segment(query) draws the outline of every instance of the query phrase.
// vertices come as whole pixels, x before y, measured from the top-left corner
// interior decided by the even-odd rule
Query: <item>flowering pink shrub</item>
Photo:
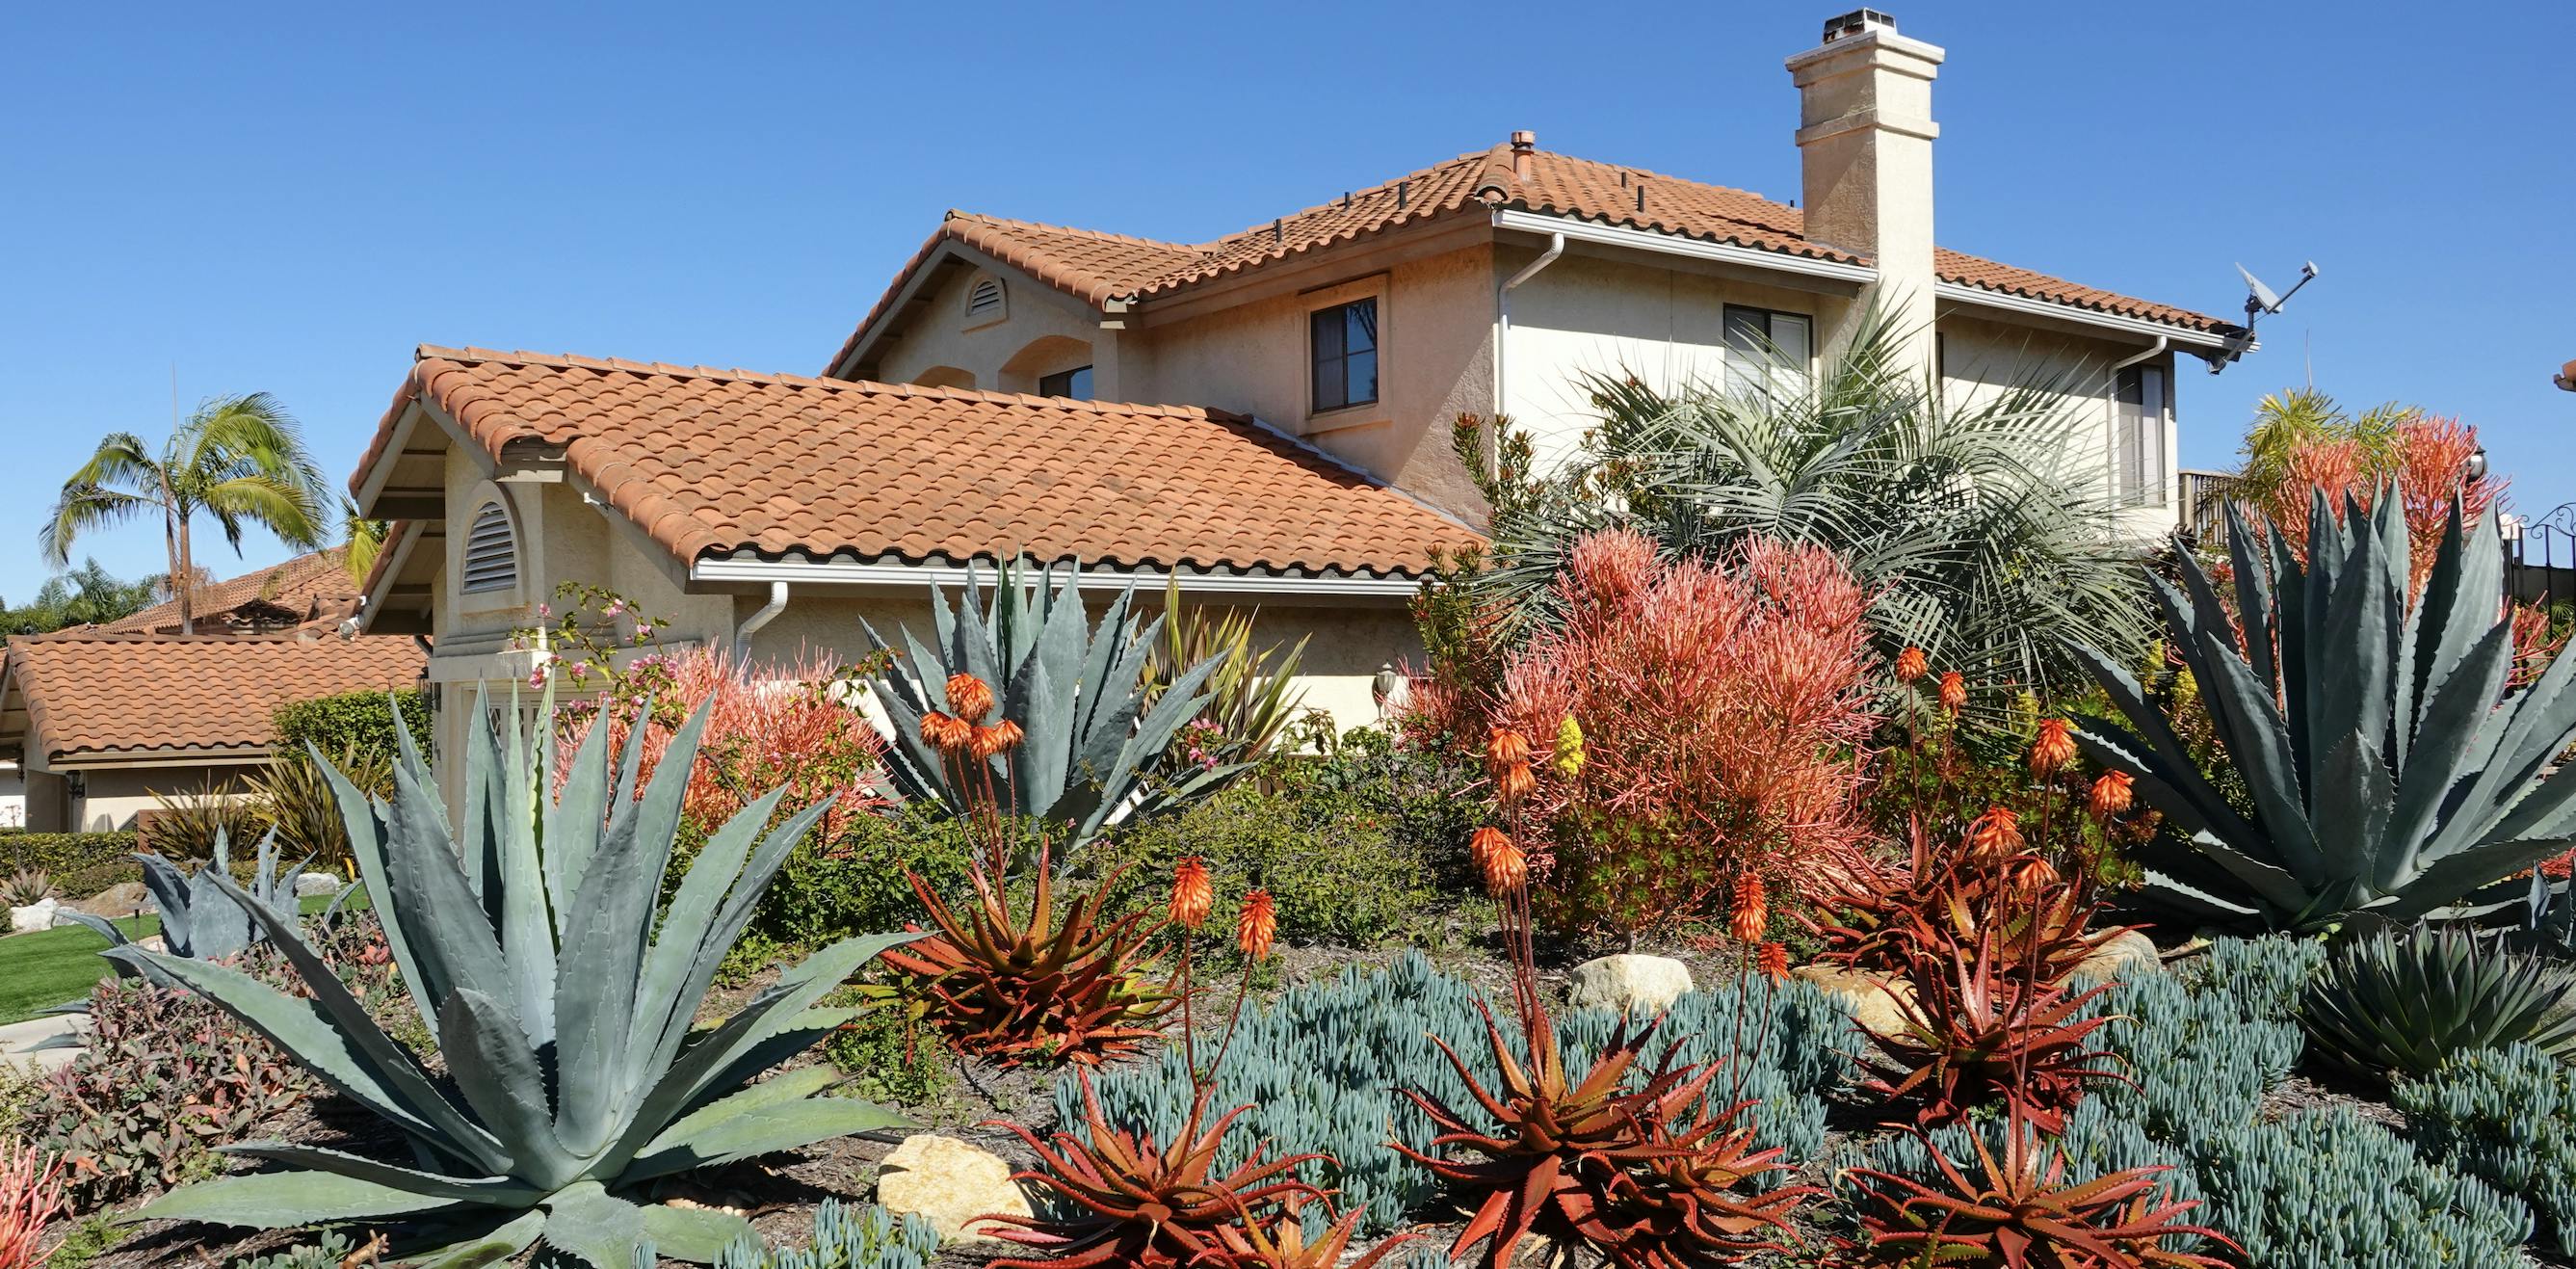
[[[654,712],[645,740],[643,773],[648,778],[661,759],[674,730],[703,703],[714,701],[683,807],[683,822],[699,836],[712,831],[757,797],[782,784],[789,790],[780,808],[793,811],[836,794],[838,799],[818,827],[818,841],[835,843],[849,818],[881,804],[868,781],[882,754],[882,739],[859,708],[841,698],[848,676],[840,666],[816,654],[783,664],[754,664],[738,673],[725,652],[700,648],[637,658],[610,673],[606,694],[578,706],[559,743],[558,772],[566,767],[573,751],[598,722],[604,703],[611,745],[622,746],[637,709],[649,702]]]
[[[1862,744],[1877,722],[1867,705],[1873,664],[1864,616],[1868,598],[1828,550],[1757,541],[1724,562],[1660,561],[1652,541],[1632,531],[1594,533],[1576,545],[1554,589],[1564,620],[1532,641],[1505,670],[1498,714],[1538,746],[1537,783],[1523,805],[1541,885],[1538,905],[1558,927],[1629,931],[1690,915],[1717,889],[1750,875],[1803,892],[1851,858],[1865,832],[1856,797],[1863,780]],[[1580,761],[1547,751],[1571,717],[1580,733]]]

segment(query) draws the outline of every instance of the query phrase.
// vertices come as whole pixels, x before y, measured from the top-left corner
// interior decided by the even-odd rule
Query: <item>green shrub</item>
[[[88,897],[72,888],[75,875],[104,866],[129,866],[139,838],[134,831],[61,833],[0,830],[0,875],[25,868],[53,873],[58,887],[69,897]]]
[[[231,1269],[338,1269],[353,1250],[350,1240],[338,1230],[324,1230],[314,1243],[299,1243],[283,1251],[235,1261]]]
[[[1216,887],[1213,928],[1231,930],[1242,896],[1254,888],[1267,888],[1276,902],[1280,935],[1293,942],[1321,942],[1364,947],[1424,933],[1459,897],[1440,885],[1429,844],[1397,835],[1395,815],[1350,792],[1317,790],[1269,792],[1245,783],[1180,812],[1116,832],[1097,843],[1090,863],[1103,876],[1131,864],[1109,906],[1115,912],[1162,903],[1176,862],[1190,855],[1205,857]]]
[[[2398,1085],[2393,1100],[2406,1114],[2418,1148],[2436,1161],[2479,1178],[2531,1204],[2544,1233],[2562,1256],[2576,1256],[2576,1071],[2534,1047],[2519,1044],[2508,1048],[2474,1050],[2457,1056],[2429,1077]]]
[[[938,1250],[938,1231],[919,1217],[908,1214],[898,1218],[878,1207],[853,1207],[827,1197],[816,1211],[811,1242],[805,1249],[765,1248],[746,1237],[727,1247],[715,1262],[715,1269],[925,1269]]]
[[[818,947],[854,934],[900,927],[925,915],[905,876],[916,871],[940,894],[962,888],[970,849],[970,828],[930,807],[886,814],[850,816],[834,840],[808,839],[791,853],[776,882],[764,896],[750,927],[750,935],[793,948]]]
[[[121,884],[142,881],[142,866],[138,861],[128,858],[120,861],[96,864],[55,875],[56,890],[66,901],[93,898]]]
[[[309,742],[328,755],[340,755],[354,749],[364,754],[391,755],[398,752],[394,710],[399,709],[404,724],[426,748],[433,733],[428,694],[422,689],[403,689],[395,692],[359,691],[289,702],[274,709],[271,719],[279,750],[301,752]]]
[[[1390,1135],[1418,1151],[1430,1148],[1431,1121],[1399,1090],[1413,1086],[1472,1116],[1476,1104],[1433,1038],[1447,1042],[1488,1086],[1498,1081],[1475,988],[1436,971],[1415,951],[1384,970],[1349,967],[1334,980],[1297,986],[1268,1006],[1247,1013],[1216,1077],[1215,1107],[1251,1106],[1227,1134],[1217,1167],[1228,1172],[1266,1140],[1271,1158],[1313,1151],[1330,1157],[1300,1165],[1296,1173],[1308,1183],[1337,1190],[1341,1210],[1363,1212],[1362,1232],[1396,1229],[1433,1196],[1437,1184],[1429,1172],[1387,1147]],[[1712,1092],[1756,1101],[1760,1145],[1787,1147],[1798,1163],[1814,1157],[1823,1140],[1824,1109],[1816,1096],[1843,1081],[1849,1065],[1836,1055],[1853,1044],[1850,1018],[1824,994],[1801,982],[1776,988],[1750,983],[1750,1012],[1738,1022],[1733,991],[1694,993],[1675,1003],[1662,1040],[1681,1042],[1685,1061],[1741,1047],[1741,1065],[1718,1073]],[[1190,1081],[1179,1053],[1167,1050],[1159,1060],[1092,1076],[1108,1123],[1170,1141],[1191,1109]],[[1569,1064],[1588,1062],[1617,1020],[1600,1012],[1576,1012],[1559,1019]],[[1060,1077],[1053,1092],[1060,1123],[1084,1122],[1079,1076]]]
[[[916,1028],[899,1010],[863,1008],[864,999],[856,989],[847,989],[826,1001],[827,1008],[858,1008],[858,1012],[822,1043],[821,1052],[849,1081],[842,1087],[850,1096],[920,1108],[939,1099],[952,1083],[945,1042],[935,1030]]]

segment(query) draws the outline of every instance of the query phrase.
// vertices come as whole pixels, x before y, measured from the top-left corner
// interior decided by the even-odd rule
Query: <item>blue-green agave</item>
[[[2398,497],[2385,495],[2371,512],[2349,503],[2340,523],[2318,493],[2304,567],[2277,532],[2259,535],[2230,508],[2234,598],[2245,641],[2207,573],[2185,555],[2180,585],[2155,583],[2174,649],[2188,665],[2217,737],[2251,795],[2251,815],[2241,814],[2195,765],[2183,741],[2116,655],[2087,649],[2083,656],[2129,727],[2084,718],[2076,738],[2097,761],[2135,776],[2138,790],[2189,842],[2190,850],[2146,860],[2161,894],[2205,917],[2308,930],[2379,918],[2394,926],[2486,915],[2525,897],[2524,887],[2503,880],[2576,843],[2576,769],[2547,770],[2576,734],[2576,656],[2562,655],[2526,689],[2507,691],[2514,647],[2501,604],[2501,557],[2492,512],[2465,524],[2456,502],[2421,597],[2409,600],[2409,536]]]
[[[1240,763],[1201,767],[1165,761],[1174,738],[1212,699],[1206,685],[1223,660],[1213,656],[1180,670],[1149,706],[1143,676],[1164,618],[1147,623],[1131,616],[1133,588],[1121,592],[1091,629],[1078,592],[1079,564],[1033,571],[1024,560],[1004,564],[994,580],[989,606],[978,611],[973,571],[954,609],[935,586],[931,597],[937,646],[927,648],[906,628],[899,665],[872,678],[871,687],[894,727],[886,757],[887,775],[900,796],[957,810],[999,800],[1002,815],[1056,832],[1060,862],[1119,813],[1140,818],[1219,789],[1249,768]],[[1020,745],[981,761],[943,756],[921,736],[924,714],[951,709],[944,684],[956,673],[980,678],[999,699],[999,715],[1022,728]],[[865,633],[880,651],[899,651],[869,625]]]
[[[235,955],[264,936],[241,901],[216,891],[215,878],[230,883],[228,834],[218,829],[211,861],[191,877],[162,855],[139,851],[133,857],[143,865],[143,880],[158,910],[160,935],[170,956],[194,959],[218,959]],[[298,883],[311,856],[280,872],[272,833],[257,843],[256,872],[243,898],[293,924],[299,911]],[[130,941],[116,925],[102,917],[67,909],[58,914],[104,935],[112,948],[126,945]],[[146,966],[141,972],[167,985],[168,980]]]
[[[662,904],[684,790],[706,719],[703,709],[678,730],[639,798],[640,740],[628,744],[612,780],[606,726],[590,729],[552,806],[543,797],[552,709],[546,705],[533,747],[516,709],[476,729],[466,756],[462,820],[452,826],[431,771],[405,732],[391,802],[374,802],[326,764],[389,947],[446,1067],[443,1077],[379,1028],[284,916],[254,904],[221,874],[211,884],[245,904],[311,993],[300,999],[226,967],[123,947],[109,955],[165,973],[273,1040],[337,1090],[394,1124],[413,1146],[414,1167],[272,1140],[227,1149],[289,1170],[227,1176],[177,1189],[132,1215],[267,1227],[409,1219],[430,1248],[405,1259],[414,1267],[494,1264],[542,1240],[562,1256],[608,1269],[628,1269],[641,1246],[703,1264],[748,1230],[738,1216],[633,1202],[623,1192],[646,1180],[902,1122],[862,1100],[819,1096],[836,1078],[824,1065],[745,1083],[818,1041],[849,1016],[813,1006],[877,952],[912,935],[852,937],[812,955],[721,1023],[693,1031],[693,1015],[769,881],[825,808],[806,808],[769,829],[782,795],[773,790],[714,832]]]

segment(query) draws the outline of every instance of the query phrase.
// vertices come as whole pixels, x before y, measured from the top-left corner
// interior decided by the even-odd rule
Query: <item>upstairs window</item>
[[[2112,492],[2117,503],[2135,506],[2161,506],[2167,501],[2165,459],[2170,410],[2166,370],[2159,366],[2141,365],[2120,370],[2115,390],[2111,464]]]
[[[1310,341],[1312,396],[1311,412],[1320,413],[1374,403],[1378,400],[1378,300],[1370,297],[1314,311],[1310,317]]]
[[[514,530],[506,510],[498,501],[484,503],[472,516],[466,536],[461,575],[463,592],[469,594],[504,592],[515,589],[519,581]]]
[[[1087,400],[1093,398],[1093,366],[1085,365],[1067,370],[1041,376],[1039,380],[1039,395]]]
[[[1730,304],[1723,307],[1723,326],[1729,390],[1748,391],[1767,383],[1778,385],[1772,376],[1784,370],[1804,378],[1812,363],[1812,318],[1806,315],[1781,312]]]

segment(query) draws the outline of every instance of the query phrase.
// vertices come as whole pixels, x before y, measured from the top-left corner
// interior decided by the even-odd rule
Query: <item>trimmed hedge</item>
[[[57,875],[123,861],[138,848],[138,833],[131,831],[58,833],[0,829],[0,873],[13,872],[21,868],[39,869]]]
[[[288,702],[272,712],[280,752],[300,752],[308,741],[335,758],[350,747],[388,755],[397,752],[393,710],[386,705],[389,694],[415,738],[427,751],[432,734],[429,701],[425,690],[414,688],[389,693],[369,690]]]

